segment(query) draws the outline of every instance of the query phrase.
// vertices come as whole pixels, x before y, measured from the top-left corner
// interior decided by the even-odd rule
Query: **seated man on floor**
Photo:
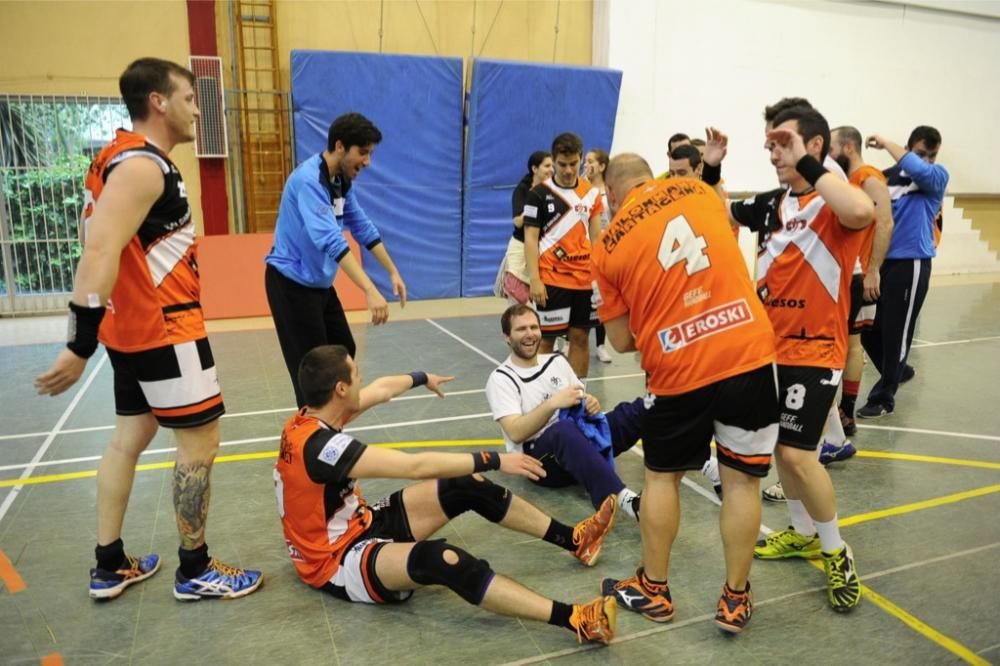
[[[501,317],[501,329],[512,354],[491,374],[486,385],[486,395],[494,418],[501,426],[508,451],[525,453],[539,460],[547,474],[534,482],[547,487],[563,487],[579,482],[587,491],[596,509],[610,496],[614,496],[620,508],[638,521],[640,496],[627,487],[615,470],[612,459],[635,445],[639,437],[641,416],[645,409],[643,398],[621,403],[605,415],[610,437],[610,448],[602,451],[599,443],[586,433],[588,417],[600,419],[601,406],[597,399],[587,391],[562,354],[538,354],[542,336],[538,314],[527,305],[515,305],[508,308]],[[580,405],[587,414],[581,418],[566,418],[565,411]]]
[[[420,585],[445,585],[468,602],[497,613],[544,622],[576,632],[578,640],[606,643],[613,638],[616,620],[614,599],[606,596],[584,604],[567,604],[545,598],[492,570],[488,563],[441,539],[428,539],[452,519],[469,509],[509,529],[535,536],[573,553],[584,565],[593,566],[614,520],[617,506],[610,498],[597,513],[572,527],[554,520],[529,503],[479,474],[494,469],[535,479],[546,474],[538,461],[524,454],[483,451],[475,453],[407,453],[385,448],[369,447],[342,431],[344,426],[368,408],[387,401],[414,386],[425,385],[443,398],[441,384],[452,379],[422,372],[380,378],[362,389],[357,365],[342,345],[325,345],[307,352],[300,365],[297,379],[306,405],[286,423],[274,472],[275,489],[287,547],[299,577],[308,584],[343,600],[380,604],[406,601]],[[372,505],[366,504],[355,481],[362,478],[429,479],[396,492]]]

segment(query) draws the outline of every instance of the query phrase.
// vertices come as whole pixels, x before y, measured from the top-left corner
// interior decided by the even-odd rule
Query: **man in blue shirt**
[[[406,304],[406,287],[383,243],[378,230],[358,203],[351,184],[361,171],[369,166],[374,148],[382,139],[381,133],[371,121],[359,113],[347,113],[334,120],[329,129],[327,150],[308,158],[295,169],[286,182],[279,207],[272,250],[266,258],[265,287],[279,342],[300,408],[304,403],[296,378],[300,361],[307,352],[320,345],[341,344],[354,356],[356,348],[343,307],[332,285],[338,268],[342,269],[365,294],[373,325],[388,321],[388,305],[351,251],[344,236],[345,225],[358,243],[365,246],[389,274],[394,294],[399,297],[401,306]]]
[[[862,333],[862,344],[881,376],[868,395],[867,404],[856,413],[859,418],[874,418],[893,412],[895,407],[894,397],[900,383],[912,377],[912,370],[906,363],[914,334],[917,319],[928,289],[932,259],[935,255],[933,227],[935,218],[940,210],[949,176],[945,168],[936,163],[942,137],[936,128],[920,125],[912,131],[905,148],[879,135],[868,137],[868,147],[887,150],[897,164],[884,172],[892,201],[892,212],[895,223],[888,251],[880,272],[880,295],[873,327]]]

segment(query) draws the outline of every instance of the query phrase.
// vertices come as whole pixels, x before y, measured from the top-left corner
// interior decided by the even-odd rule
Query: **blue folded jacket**
[[[602,411],[590,417],[586,411],[586,398],[584,397],[575,407],[559,409],[559,420],[571,420],[590,441],[596,450],[608,460],[609,464],[614,468],[614,459],[610,426],[606,416]]]

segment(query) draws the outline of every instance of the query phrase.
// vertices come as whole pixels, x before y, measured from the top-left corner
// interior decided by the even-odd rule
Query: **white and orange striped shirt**
[[[779,228],[772,231],[757,261],[758,290],[776,333],[777,363],[784,365],[843,368],[846,360],[851,279],[864,234],[844,226],[817,191],[798,196],[785,192],[778,206]]]

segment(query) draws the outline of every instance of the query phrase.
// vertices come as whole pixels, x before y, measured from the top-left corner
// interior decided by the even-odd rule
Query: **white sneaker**
[[[596,356],[598,360],[604,363],[611,363],[612,359],[606,345],[598,345],[596,348]]]
[[[556,338],[553,347],[553,351],[556,352],[565,354],[568,350],[569,347],[568,340],[564,337],[561,336]]]
[[[617,496],[617,501],[619,506],[619,510],[623,512],[637,521],[639,520],[639,515],[641,496],[628,488],[624,488]]]
[[[718,497],[721,499],[722,495],[722,487],[721,480],[718,468],[718,463],[716,457],[710,457],[703,466],[702,470],[701,470],[705,477],[713,483],[713,488]]]
[[[762,490],[762,495],[763,499],[773,502],[786,502],[787,500],[781,484],[780,482]]]

